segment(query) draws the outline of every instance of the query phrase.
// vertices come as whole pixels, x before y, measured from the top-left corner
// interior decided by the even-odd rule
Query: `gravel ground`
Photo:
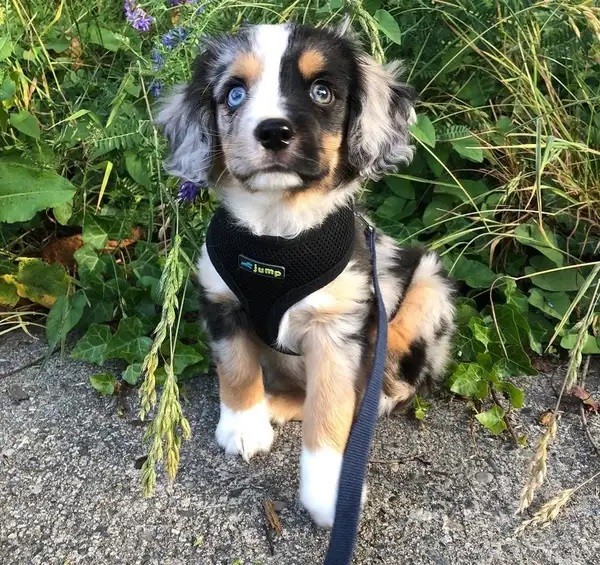
[[[215,378],[199,377],[186,387],[187,411],[194,438],[184,445],[180,472],[176,483],[168,487],[161,478],[155,497],[145,500],[140,493],[140,473],[135,464],[144,453],[141,443],[143,428],[136,415],[137,395],[133,391],[124,399],[125,413],[120,415],[116,399],[101,398],[89,386],[88,377],[99,369],[55,354],[44,367],[30,364],[44,353],[44,342],[12,333],[0,343],[0,562],[4,564],[145,563],[150,564],[319,564],[326,548],[327,534],[315,528],[297,501],[300,425],[293,423],[278,429],[273,451],[246,464],[240,459],[226,459],[212,439],[218,416],[218,395]],[[578,493],[554,525],[519,536],[512,533],[521,520],[513,516],[531,448],[516,450],[508,438],[494,438],[475,425],[465,402],[438,397],[423,425],[399,414],[379,423],[369,474],[370,496],[363,515],[355,563],[420,564],[490,563],[567,564],[597,563],[600,546],[600,498],[597,483]],[[575,486],[600,469],[599,462],[584,434],[576,407],[567,405],[550,458],[548,478],[533,507],[566,488]],[[554,405],[555,395],[549,375],[527,379],[527,406],[520,412],[519,427],[534,443],[542,428],[537,422],[540,412]],[[262,504],[266,499],[274,501],[283,526],[283,534],[267,537]],[[588,374],[588,389],[600,391],[600,370]],[[590,416],[590,431],[600,441],[600,416]],[[555,377],[557,387],[561,381],[560,370]]]

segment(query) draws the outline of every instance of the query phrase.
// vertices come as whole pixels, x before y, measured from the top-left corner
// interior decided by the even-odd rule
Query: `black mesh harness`
[[[256,333],[266,344],[278,351],[289,354],[299,354],[276,345],[280,323],[285,313],[291,306],[334,280],[347,266],[354,248],[356,232],[356,220],[352,206],[344,206],[326,218],[322,224],[291,239],[271,236],[257,236],[247,229],[238,225],[224,207],[218,207],[207,230],[206,239],[207,252],[215,268],[230,289],[240,301],[244,310],[248,315]]]

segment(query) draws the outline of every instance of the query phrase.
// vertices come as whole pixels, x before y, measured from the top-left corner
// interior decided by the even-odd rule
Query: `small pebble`
[[[480,471],[476,473],[475,478],[477,481],[483,484],[488,484],[492,482],[494,478],[492,474],[488,472]]]

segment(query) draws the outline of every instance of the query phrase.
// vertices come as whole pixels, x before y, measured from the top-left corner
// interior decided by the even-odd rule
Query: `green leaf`
[[[130,363],[134,363],[142,361],[152,345],[152,340],[148,337],[144,335],[144,329],[141,320],[135,317],[130,317],[121,320],[118,327],[117,331],[113,336],[105,352],[105,358],[120,358],[125,360]]]
[[[0,161],[0,222],[20,222],[30,220],[39,211],[51,207],[59,206],[71,201],[75,193],[75,188],[68,180],[54,172],[36,169],[8,161]]]
[[[420,421],[424,420],[431,406],[429,402],[428,402],[423,398],[419,395],[417,393],[414,397],[413,402],[415,418]]]
[[[546,314],[557,319],[561,320],[566,313],[570,305],[570,300],[568,295],[564,292],[555,292],[543,291],[537,288],[531,288],[528,302]]]
[[[63,225],[67,225],[68,221],[72,215],[73,205],[71,199],[63,204],[55,207],[53,207],[53,213],[55,217],[59,224]]]
[[[415,197],[415,190],[410,180],[396,176],[392,175],[385,178],[385,183],[394,194],[399,197],[408,200],[413,200]]]
[[[128,366],[122,374],[122,377],[124,381],[133,386],[135,386],[141,377],[142,375],[142,363],[135,363]]]
[[[488,327],[479,316],[470,320],[468,326],[471,330],[474,338],[484,345],[487,351],[487,349],[492,337],[492,328]]]
[[[41,134],[39,125],[37,120],[31,113],[26,110],[23,110],[16,114],[11,114],[9,118],[10,124],[16,129],[22,133],[32,138],[39,139]]]
[[[177,342],[173,359],[173,370],[176,375],[181,374],[184,370],[187,367],[197,363],[203,360],[203,357],[194,347]]]
[[[81,271],[85,271],[87,276],[92,273],[98,270],[97,274],[101,274],[103,270],[104,265],[101,261],[99,256],[95,249],[90,244],[85,244],[74,253],[74,257]]]
[[[378,27],[390,40],[399,45],[401,44],[401,32],[397,22],[390,13],[382,9],[376,11],[374,16],[377,23]]]
[[[549,259],[557,266],[563,266],[564,262],[564,257],[557,244],[556,236],[545,225],[542,230],[537,224],[521,224],[515,230],[515,236],[518,241],[523,244],[535,248]]]
[[[493,434],[497,435],[503,432],[506,428],[506,424],[504,420],[504,410],[496,404],[491,409],[476,415],[476,419],[487,429]]]
[[[545,256],[540,255],[529,258],[530,266],[526,266],[524,270],[527,275],[532,275],[530,280],[535,285],[544,290],[553,291],[578,291],[585,281],[584,268],[574,268],[558,270],[542,274],[535,274],[543,271],[557,269],[556,264]]]
[[[419,114],[417,117],[417,121],[411,126],[410,131],[415,138],[424,144],[433,148],[436,144],[436,139],[435,128],[427,115]]]
[[[513,305],[508,304],[506,305],[497,305],[494,309],[497,326],[495,328],[498,333],[498,337],[505,343],[523,345],[528,343],[530,329],[527,320],[518,308]]]
[[[14,81],[7,77],[0,83],[0,101],[7,101],[12,99],[16,91],[16,87]]]
[[[136,182],[147,189],[151,189],[151,180],[149,174],[149,169],[147,163],[145,163],[137,152],[133,151],[125,151],[125,165],[128,173]]]
[[[90,377],[90,382],[93,388],[101,394],[106,395],[113,395],[116,387],[116,378],[112,374],[108,373],[104,373],[100,374],[95,374]]]
[[[108,29],[95,26],[88,26],[88,35],[87,39],[92,43],[99,45],[110,51],[115,52],[119,50],[126,42],[126,38],[120,34],[116,34]]]
[[[74,328],[81,318],[87,301],[84,292],[80,290],[70,296],[59,296],[49,312],[46,322],[46,335],[50,348],[53,349],[59,342],[65,338],[70,330]]]
[[[12,54],[13,50],[13,44],[11,41],[9,36],[5,35],[0,37],[0,62],[6,59]]]
[[[479,289],[488,289],[497,276],[486,264],[480,261],[468,259],[461,255],[455,264],[450,274],[455,278],[463,281],[472,288]]]
[[[511,383],[507,381],[501,381],[497,383],[496,387],[499,391],[503,392],[509,401],[512,407],[518,409],[522,408],[524,404],[525,395],[523,390],[517,387]]]
[[[82,238],[85,244],[88,244],[96,249],[100,249],[104,248],[108,240],[108,234],[106,229],[101,220],[92,214],[87,214],[85,217],[82,234]]]
[[[71,354],[71,357],[78,360],[86,361],[91,363],[102,364],[105,360],[104,354],[108,345],[112,338],[112,335],[109,327],[105,325],[91,324],[83,337],[77,342]]]
[[[480,146],[478,140],[473,136],[449,141],[458,154],[467,159],[476,162],[481,163],[484,157],[483,150]]]
[[[0,276],[0,306],[5,307],[11,307],[15,306],[18,302],[20,298],[15,285],[4,280],[2,276]]]
[[[587,334],[582,351],[582,354],[600,354],[600,344],[597,338],[591,334]],[[573,349],[575,347],[577,339],[577,333],[569,333],[562,337],[560,344],[564,349],[569,350]]]
[[[18,295],[28,299],[49,309],[53,305],[57,298],[66,294],[70,283],[70,278],[66,273],[61,265],[57,263],[52,264],[48,264],[39,259],[31,258],[22,258],[19,262],[17,273],[4,275],[4,281],[15,285]]]
[[[456,394],[470,398],[481,399],[485,398],[488,394],[489,389],[485,371],[480,365],[473,363],[462,363],[457,366],[450,379],[450,390]]]
[[[446,195],[435,195],[423,213],[422,219],[425,227],[432,227],[447,214],[448,210],[453,209],[453,199]]]

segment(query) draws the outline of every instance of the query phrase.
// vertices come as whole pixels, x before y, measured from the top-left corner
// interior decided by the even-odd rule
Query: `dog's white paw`
[[[274,438],[273,429],[269,421],[269,416],[266,403],[264,401],[247,410],[241,411],[234,411],[221,403],[220,419],[216,431],[215,436],[218,444],[224,449],[227,454],[240,454],[247,462],[256,452],[269,452]]]
[[[302,505],[310,514],[314,522],[320,527],[331,528],[334,522],[339,480],[342,463],[343,455],[332,449],[324,447],[313,452],[303,447],[301,459],[300,501]],[[366,499],[366,487],[363,488],[362,505]]]

